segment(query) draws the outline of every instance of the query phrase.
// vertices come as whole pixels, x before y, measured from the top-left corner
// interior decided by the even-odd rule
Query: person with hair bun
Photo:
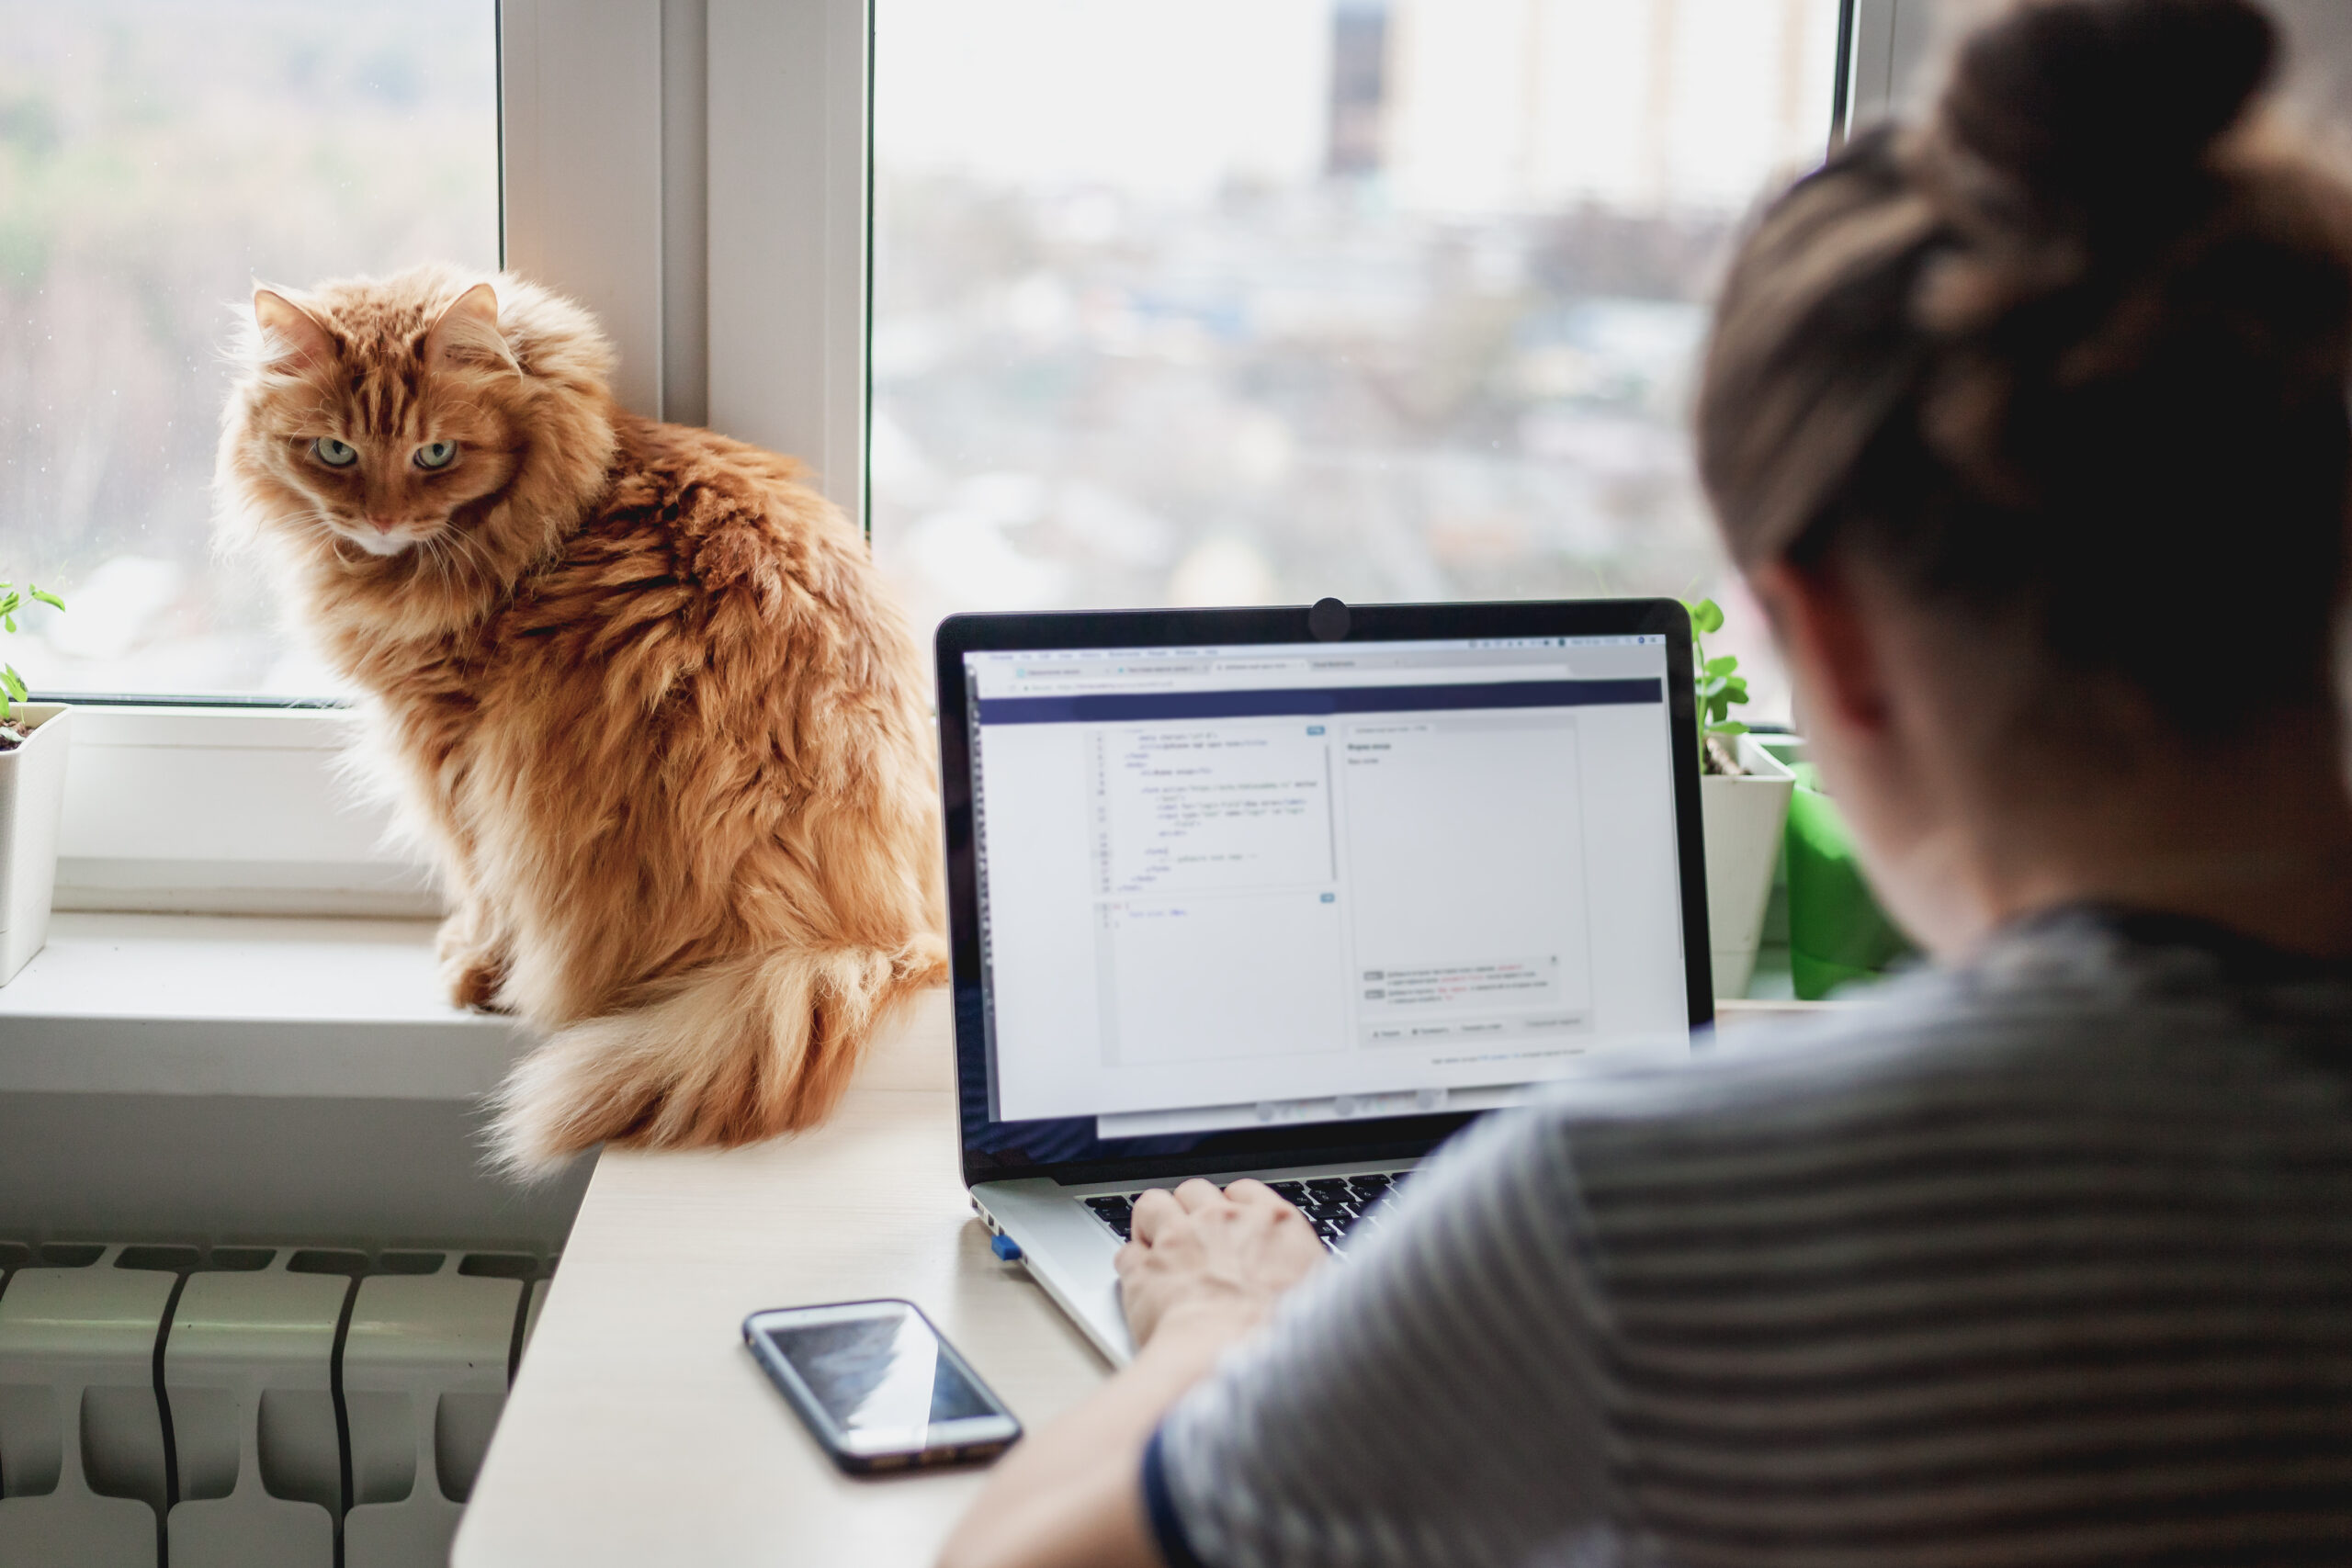
[[[2036,1565],[2352,1562],[2352,816],[2340,678],[2352,511],[2352,191],[2267,111],[2278,36],[2248,0],[2023,0],[1964,40],[1931,116],[1866,133],[1764,209],[1728,269],[1697,400],[1699,465],[1731,553],[1774,623],[1810,742],[1885,902],[1937,962],[1818,1021],[1727,1040],[1684,1072],[1618,1080],[1480,1122],[1419,1174],[1379,1234],[1334,1268],[1281,1200],[1250,1181],[1144,1197],[1120,1268],[1137,1360],[1006,1459],[945,1553],[955,1568],[1006,1564]]]

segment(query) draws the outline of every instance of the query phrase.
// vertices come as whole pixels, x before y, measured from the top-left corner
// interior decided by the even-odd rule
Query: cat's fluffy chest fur
[[[615,410],[596,376],[534,371],[560,358],[532,333],[579,336],[568,308],[507,278],[497,290],[511,367],[435,353],[456,278],[437,275],[417,288],[432,303],[368,340],[366,311],[403,279],[322,289],[299,307],[321,326],[338,384],[369,351],[454,404],[375,412],[358,399],[326,450],[387,463],[465,427],[481,446],[483,494],[433,490],[410,473],[320,477],[297,450],[321,398],[266,357],[232,402],[222,446],[223,523],[266,544],[298,614],[333,660],[367,691],[377,750],[399,780],[409,822],[433,848],[454,907],[442,937],[445,969],[458,1000],[510,1007],[551,1035],[504,1091],[503,1149],[526,1165],[614,1136],[660,1144],[730,1143],[807,1123],[831,1108],[866,1040],[897,1003],[944,975],[935,797],[918,654],[854,531],[778,457],[696,430],[658,424]],[[384,516],[421,490],[426,523]],[[418,542],[390,554],[362,528]],[[313,520],[342,501],[357,519]]]
[[[710,900],[707,886],[762,874],[745,863],[802,805],[855,794],[865,752],[800,740],[844,705],[863,708],[913,672],[874,666],[873,650],[841,634],[861,609],[865,549],[781,460],[715,436],[619,415],[614,480],[553,558],[524,578],[481,626],[456,628],[413,651],[402,678],[371,682],[388,752],[417,759],[413,787],[440,795],[434,809],[459,841],[486,929],[534,957],[518,966],[454,926],[446,957],[453,987],[477,1006],[499,998],[549,1028],[614,1010],[647,981],[743,942],[782,940],[786,899]],[[605,899],[616,883],[627,885],[639,931],[583,933],[568,911]],[[733,818],[744,830],[663,842],[663,825],[718,827]],[[902,690],[870,723],[920,694]]]

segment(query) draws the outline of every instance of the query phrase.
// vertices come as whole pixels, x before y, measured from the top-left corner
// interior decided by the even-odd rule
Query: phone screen
[[[837,1463],[855,1473],[920,1465],[978,1462],[997,1456],[1022,1434],[1019,1421],[941,1337],[918,1308],[902,1300],[877,1300],[756,1312],[744,1322],[745,1337],[756,1359]]]
[[[1000,1414],[997,1407],[944,1350],[937,1335],[921,1314],[899,1303],[877,1304],[874,1315],[800,1324],[770,1324],[761,1330],[839,1428],[847,1433],[915,1428]]]

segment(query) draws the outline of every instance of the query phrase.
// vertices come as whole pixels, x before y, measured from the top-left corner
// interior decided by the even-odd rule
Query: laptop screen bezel
[[[1316,637],[1306,607],[959,615],[942,621],[935,638],[943,806],[963,1177],[967,1186],[1016,1178],[1050,1177],[1067,1183],[1147,1179],[1227,1170],[1412,1159],[1424,1156],[1478,1113],[1460,1112],[1109,1140],[1093,1137],[1091,1117],[1023,1122],[990,1119],[965,654],[975,652],[1454,640],[1664,634],[1689,1013],[1694,1032],[1713,1023],[1713,1012],[1690,625],[1685,608],[1671,599],[1351,605],[1344,637]]]

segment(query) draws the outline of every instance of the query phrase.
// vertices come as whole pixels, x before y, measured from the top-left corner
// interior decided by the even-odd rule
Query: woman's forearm
[[[1259,1314],[1236,1308],[1204,1306],[1170,1314],[1134,1361],[1075,1408],[1018,1443],[996,1466],[988,1484],[942,1552],[942,1568],[1150,1568],[1160,1562],[1145,1517],[1139,1477],[1143,1450],[1165,1410],[1214,1366],[1220,1354],[1256,1327]]]

